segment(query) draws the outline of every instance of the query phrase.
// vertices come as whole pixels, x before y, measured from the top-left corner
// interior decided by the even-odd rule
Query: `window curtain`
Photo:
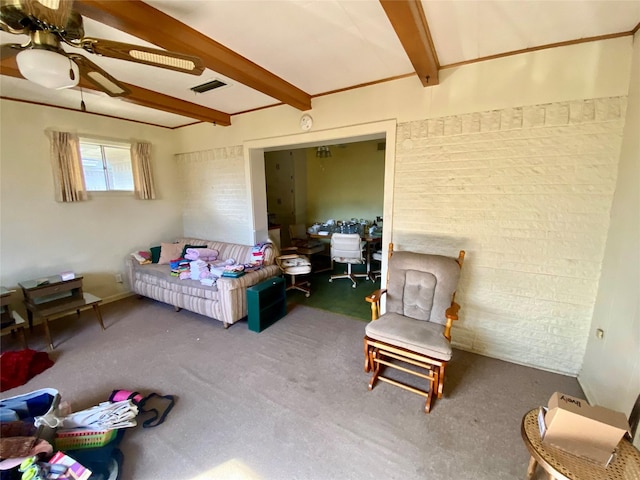
[[[87,200],[88,199],[81,160],[79,139],[76,134],[65,132],[49,131],[51,159],[54,176],[55,190],[55,197],[58,202],[75,202]]]
[[[136,196],[140,199],[155,199],[155,191],[152,174],[151,163],[151,144],[144,142],[137,142],[131,144],[131,154],[134,189]]]

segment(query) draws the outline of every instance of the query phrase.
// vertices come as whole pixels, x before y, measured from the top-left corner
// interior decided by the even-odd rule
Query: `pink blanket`
[[[216,260],[219,252],[217,250],[206,248],[186,248],[185,259],[193,261],[198,260],[202,260],[207,262]]]

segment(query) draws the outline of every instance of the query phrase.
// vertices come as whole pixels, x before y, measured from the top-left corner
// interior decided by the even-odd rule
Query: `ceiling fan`
[[[73,0],[0,0],[0,30],[13,34],[29,34],[30,40],[23,45],[17,43],[0,45],[0,59],[15,56],[20,73],[29,80],[48,88],[61,89],[76,86],[82,77],[110,96],[115,97],[130,94],[128,88],[82,54],[63,50],[62,44],[83,50],[89,53],[164,68],[199,76],[204,70],[204,65],[199,58],[184,54],[102,39],[85,37],[82,16],[73,10]]]

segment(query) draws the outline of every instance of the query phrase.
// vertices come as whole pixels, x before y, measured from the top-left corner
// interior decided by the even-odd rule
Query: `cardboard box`
[[[570,453],[589,459],[603,466],[607,466],[613,457],[613,453],[617,445],[629,428],[628,422],[624,414],[599,406],[590,406],[586,400],[555,392],[551,397],[548,403],[548,409],[540,425],[543,444],[550,444]]]

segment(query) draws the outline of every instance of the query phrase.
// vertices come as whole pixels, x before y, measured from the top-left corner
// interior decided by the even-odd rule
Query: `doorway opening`
[[[245,166],[247,173],[247,190],[249,194],[249,204],[252,230],[249,234],[251,244],[269,240],[269,219],[267,205],[265,162],[265,152],[314,148],[319,146],[346,145],[369,141],[384,142],[384,168],[382,217],[384,218],[384,227],[382,235],[383,258],[387,258],[388,245],[392,241],[393,221],[393,213],[396,130],[396,121],[390,120],[306,133],[248,141],[244,143]],[[383,261],[381,276],[384,287],[386,277],[386,262]],[[345,284],[345,289],[355,290]]]
[[[312,231],[332,222],[355,223],[367,231],[374,225],[377,230],[383,216],[385,141],[378,139],[368,141],[326,145],[295,149],[264,151],[269,238],[281,248],[291,246],[290,226],[298,226],[299,232],[310,227]]]

